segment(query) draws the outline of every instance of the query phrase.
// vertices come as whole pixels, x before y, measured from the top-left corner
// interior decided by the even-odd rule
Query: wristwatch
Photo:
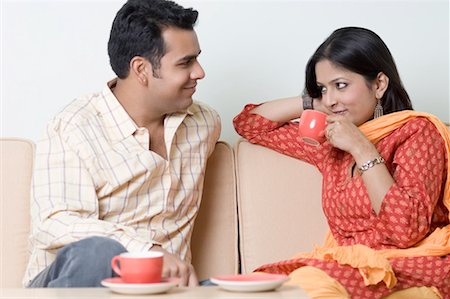
[[[312,98],[307,94],[306,93],[302,95],[303,103],[303,110],[314,110],[313,103],[313,98]]]

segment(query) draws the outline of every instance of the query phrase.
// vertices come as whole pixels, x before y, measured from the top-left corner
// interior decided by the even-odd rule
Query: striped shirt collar
[[[130,116],[110,89],[116,85],[117,78],[108,82],[106,86],[100,95],[98,100],[95,105],[99,115],[105,123],[105,126],[112,141],[118,142],[134,134],[139,128],[138,126]],[[165,124],[169,122],[173,124],[176,123],[180,124],[187,115],[193,115],[192,106],[185,111],[173,113],[166,116]]]

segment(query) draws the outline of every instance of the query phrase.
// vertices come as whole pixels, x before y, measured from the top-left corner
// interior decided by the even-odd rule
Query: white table
[[[167,299],[182,298],[190,298],[194,299],[199,298],[227,299],[250,298],[295,299],[305,299],[309,298],[304,291],[297,287],[293,286],[283,286],[274,291],[266,292],[257,292],[249,293],[224,291],[215,286],[200,287],[188,288],[187,287],[173,288],[168,293],[149,295],[126,295],[113,293],[107,288],[38,288],[31,289],[19,288],[12,288],[0,289],[0,298],[6,298],[10,299],[19,298],[34,298],[38,299],[43,298],[60,298],[64,299],[95,298],[116,298],[129,299],[152,298],[163,298]]]

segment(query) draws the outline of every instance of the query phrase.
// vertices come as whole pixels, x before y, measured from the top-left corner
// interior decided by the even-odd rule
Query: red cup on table
[[[325,131],[327,124],[326,119],[328,115],[320,111],[314,110],[304,110],[300,118],[298,131],[300,139],[305,143],[312,145],[317,146],[324,142],[326,139],[325,135]]]
[[[125,283],[138,283],[142,284],[149,283],[160,283],[162,278],[163,258],[163,252],[149,251],[147,252],[126,252],[114,257],[111,262],[112,269],[118,274]]]

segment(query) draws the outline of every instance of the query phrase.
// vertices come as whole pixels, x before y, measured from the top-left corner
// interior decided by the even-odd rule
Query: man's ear
[[[130,72],[141,84],[146,85],[148,84],[148,78],[149,74],[152,74],[152,67],[148,60],[140,56],[134,56],[130,62]]]
[[[383,96],[389,85],[389,77],[387,76],[382,72],[379,72],[375,80],[375,94],[377,99],[381,99]]]

